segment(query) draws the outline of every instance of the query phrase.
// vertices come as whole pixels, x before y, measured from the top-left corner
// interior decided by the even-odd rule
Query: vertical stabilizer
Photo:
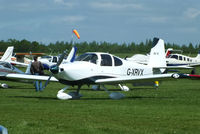
[[[67,59],[65,60],[68,62],[73,62],[75,59],[77,48],[74,46],[73,46],[69,54],[68,55]]]
[[[13,53],[14,47],[12,45],[10,48],[9,46],[0,60],[1,61],[11,61],[11,58]]]
[[[153,41],[153,47],[151,48],[149,62],[148,64],[149,66],[157,68],[158,66],[158,68],[161,67],[166,67],[166,64],[165,51],[164,41],[163,40],[158,38],[154,38]]]

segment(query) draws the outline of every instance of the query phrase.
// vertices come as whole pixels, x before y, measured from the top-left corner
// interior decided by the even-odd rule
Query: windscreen
[[[87,53],[82,55],[81,55],[76,58],[75,61],[85,61],[90,62],[96,64],[96,62],[98,58],[96,54],[91,54]]]

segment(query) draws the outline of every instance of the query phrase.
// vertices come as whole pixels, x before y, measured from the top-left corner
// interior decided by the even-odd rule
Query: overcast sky
[[[71,41],[72,28],[76,28],[79,33],[81,38],[78,42],[89,41],[87,42],[96,41],[98,42],[105,41],[113,43],[115,42],[120,43],[127,43],[134,42],[138,43],[147,39],[151,39],[156,36],[165,40],[165,42],[175,43],[179,45],[192,43],[195,45],[200,43],[200,0],[0,0],[0,40],[15,39],[19,40],[26,39],[30,41],[38,41],[47,44],[51,42],[62,41]]]

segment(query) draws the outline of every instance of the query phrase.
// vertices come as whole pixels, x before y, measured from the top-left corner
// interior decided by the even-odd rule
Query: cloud
[[[66,2],[63,0],[55,0],[53,1],[57,4],[63,5],[68,7],[72,7],[71,8],[75,6],[77,4],[74,3]]]
[[[189,18],[194,19],[198,17],[199,15],[200,17],[200,10],[198,9],[192,8],[188,8],[184,13],[185,16]]]
[[[152,17],[154,16],[150,17],[144,18],[145,21],[155,23],[164,23],[168,21],[170,19],[167,17]]]
[[[66,16],[58,18],[57,18],[50,22],[55,23],[69,23],[71,24],[74,23],[72,24],[80,22],[85,20],[85,16]]]
[[[177,31],[181,33],[194,33],[198,32],[198,29],[195,27],[179,27],[181,28],[177,28],[173,31]]]
[[[94,3],[90,3],[90,6],[93,8],[103,9],[110,10],[122,10],[127,9],[125,10],[130,9],[141,9],[144,7],[140,4],[138,4],[128,3],[130,4],[126,3],[127,4],[121,3],[123,4],[119,3],[105,2],[92,2]]]
[[[62,19],[63,21],[72,23],[79,22],[85,20],[85,17],[83,16],[67,16]]]

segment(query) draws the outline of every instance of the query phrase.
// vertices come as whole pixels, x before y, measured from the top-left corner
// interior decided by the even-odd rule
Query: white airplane
[[[195,66],[199,66],[200,64],[200,50],[198,53],[196,57],[190,57],[182,54],[174,53],[176,54],[171,53],[177,51],[178,50],[174,50],[171,48],[169,48],[166,53],[166,58],[167,66],[188,66],[192,67]]]
[[[177,54],[179,53],[172,54],[172,52],[176,52],[180,50],[173,50],[172,48],[168,48],[166,52],[166,62],[168,67],[175,68],[191,68],[195,66],[200,66],[200,50],[197,56],[195,57],[191,57],[181,54]],[[147,65],[149,60],[149,56],[148,54],[146,55],[140,54],[136,54],[129,58],[126,58],[127,60]]]
[[[11,46],[10,47],[9,46],[0,60],[1,61],[7,62],[12,64],[13,65],[17,65],[25,67],[29,66],[28,65],[28,64],[15,61],[12,60],[13,56],[12,57],[14,48],[15,47]]]
[[[48,68],[49,70],[52,65],[56,65],[57,61],[58,63],[59,57],[57,56],[43,56],[39,58],[38,57],[38,61],[40,61],[44,67],[44,68],[48,70]]]
[[[45,69],[49,70],[51,66],[56,65],[59,60],[60,56],[43,56],[40,58],[38,58],[38,61],[40,61],[44,67],[44,69]],[[62,62],[67,63],[65,62],[70,62],[69,59],[65,58],[64,58]],[[77,49],[75,46],[74,51],[74,53],[76,53]],[[75,59],[75,54],[74,56]]]
[[[129,58],[126,58],[126,60],[135,62],[141,64],[147,65],[149,60],[149,55],[147,54],[148,55],[140,54],[136,54],[131,57]]]
[[[0,79],[1,79],[5,80],[7,75],[10,74],[11,74],[15,75],[20,74],[24,75],[24,78],[28,77],[26,75],[30,76],[31,75],[27,75],[30,74],[30,65],[19,62],[16,62],[11,60],[14,47],[12,45],[10,48],[9,46],[0,60]],[[27,67],[26,72],[21,71],[21,70],[14,66],[13,67],[13,63],[15,65],[25,66]],[[34,78],[40,78],[38,79],[48,80],[49,77],[47,76],[41,76],[39,77],[35,76],[37,77],[34,76]],[[8,85],[5,83],[0,83],[0,86],[4,88],[8,88]],[[52,77],[51,81],[59,81],[53,77]],[[32,78],[33,76],[33,75],[31,76]]]

